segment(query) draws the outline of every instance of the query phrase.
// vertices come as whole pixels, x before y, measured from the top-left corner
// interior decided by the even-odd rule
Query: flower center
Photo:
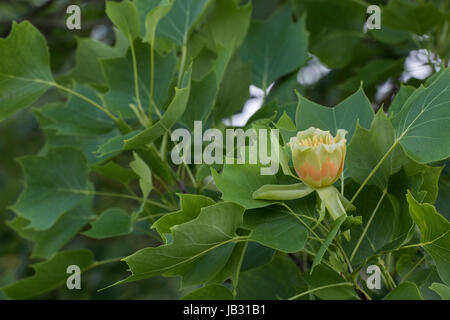
[[[309,147],[316,147],[322,144],[326,144],[329,145],[334,144],[336,143],[335,138],[328,134],[329,135],[323,136],[314,136],[311,140],[311,137],[306,138],[301,140],[299,143],[301,145]]]

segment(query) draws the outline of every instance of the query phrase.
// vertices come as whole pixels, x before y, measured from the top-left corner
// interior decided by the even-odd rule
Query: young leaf
[[[30,221],[28,228],[32,228],[38,230],[46,230],[50,228],[60,219],[63,214],[77,206],[85,196],[88,188],[88,170],[85,159],[82,154],[74,149],[64,148],[49,149],[47,156],[27,156],[20,159],[20,163],[23,169],[25,180],[25,186],[24,190],[17,201],[12,207],[18,216],[25,218]]]
[[[139,20],[139,16],[137,10],[135,6],[130,0],[125,0],[121,2],[106,1],[106,13],[115,26],[121,31],[130,42],[139,36],[140,28]]]
[[[152,175],[151,171],[146,162],[142,160],[136,152],[133,153],[134,160],[129,164],[131,169],[139,176],[139,183],[143,197],[142,202],[143,206],[144,205],[153,187],[152,180]]]
[[[430,286],[430,290],[431,289],[437,293],[438,293],[442,300],[450,300],[450,287],[440,283],[434,283]]]
[[[138,177],[132,170],[125,168],[112,161],[110,161],[105,164],[92,167],[92,170],[108,178],[113,179],[120,182],[124,184],[128,184],[131,180]]]
[[[162,18],[171,10],[174,0],[161,0],[156,7],[153,7],[147,14],[145,20],[145,33],[144,40],[150,44],[154,43],[155,39],[156,30],[159,23]],[[155,5],[148,1],[137,1],[136,6],[140,5],[138,8],[147,5]]]
[[[346,220],[347,216],[340,216],[339,218],[334,221],[330,231],[325,240],[316,254],[311,268],[310,273],[312,273],[315,267],[320,264],[324,254],[329,246],[336,236],[341,226],[344,222]]]
[[[175,88],[175,95],[163,116],[161,117],[159,121],[154,124],[150,127],[142,131],[128,139],[124,140],[124,149],[133,149],[148,144],[165,134],[179,119],[183,114],[186,108],[190,93],[191,84],[190,83],[190,71],[186,71],[184,77],[181,88]]]
[[[102,239],[126,235],[132,232],[133,227],[130,216],[123,210],[119,208],[110,208],[101,213],[101,215],[91,224],[92,228],[82,233],[91,238],[98,239]]]
[[[5,39],[0,39],[0,121],[17,111],[30,105],[46,92],[49,87],[48,83],[33,80],[53,81],[49,63],[49,55],[48,50],[44,36],[29,22],[27,21],[18,24],[13,22],[11,34]],[[28,50],[23,48],[33,48],[33,50]]]
[[[171,233],[171,228],[176,225],[182,224],[197,218],[202,208],[210,206],[216,203],[208,197],[202,195],[188,194],[177,194],[180,198],[180,205],[181,209],[175,212],[167,214],[156,221],[152,226],[153,229],[154,227],[163,238],[165,234]]]
[[[266,184],[276,184],[276,177],[272,175],[260,175],[260,165],[242,164],[244,165],[224,165],[222,174],[218,174],[214,169],[211,170],[214,181],[217,187],[222,193],[222,199],[225,201],[231,201],[241,205],[248,209],[264,207],[268,206],[277,202],[278,201],[269,201],[253,199],[253,193],[262,186]]]

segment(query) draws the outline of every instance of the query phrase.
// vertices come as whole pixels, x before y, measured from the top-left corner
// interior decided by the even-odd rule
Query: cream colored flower
[[[329,131],[324,131],[313,127],[297,133],[296,137],[292,137],[289,143],[292,151],[293,162],[296,173],[303,182],[314,188],[322,188],[333,184],[338,179],[342,172],[343,168],[346,151],[346,141],[345,136],[347,131],[343,129],[338,129],[335,137],[332,136]]]

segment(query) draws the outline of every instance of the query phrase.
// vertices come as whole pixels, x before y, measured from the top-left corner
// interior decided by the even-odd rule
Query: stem
[[[400,283],[404,282],[412,273],[424,260],[425,262],[425,256],[421,258],[413,267],[409,272],[408,270],[408,273],[402,278]]]
[[[319,239],[320,243],[323,243],[323,241],[313,229],[307,224],[294,212],[293,211],[287,204],[283,202],[283,203],[280,204],[285,207],[299,222],[303,224],[314,236]]]
[[[112,197],[116,197],[120,198],[136,200],[141,202],[142,198],[132,195],[116,193],[105,192],[97,191],[84,190],[74,189],[58,189],[58,191],[69,192],[78,194],[89,195],[105,196]],[[165,205],[158,202],[147,199],[146,202],[147,203],[157,206],[168,211],[172,211],[172,209]]]
[[[166,159],[166,155],[167,149],[168,138],[169,136],[167,132],[166,132],[163,137],[161,144],[160,153],[160,155],[163,161],[167,160]]]
[[[294,300],[311,293],[325,289],[334,287],[343,286],[349,286],[353,287],[354,285],[353,283],[349,282],[344,282],[340,283],[337,283],[324,286],[323,286],[309,290],[294,296],[288,299],[289,300]]]
[[[387,189],[384,189],[382,195],[372,213],[367,224],[364,229],[350,257],[350,262],[352,261],[354,257],[362,242],[362,241],[366,234],[376,213],[378,210],[387,192]]]
[[[113,258],[100,261],[98,261],[94,263],[86,269],[84,270],[87,271],[93,268],[107,264],[115,262],[117,262],[121,261],[122,258],[118,257],[119,258]]]
[[[153,103],[154,83],[154,39],[155,37],[153,35],[150,46],[150,66],[151,70],[150,77],[150,87],[149,106],[149,120],[150,126],[152,123],[152,117],[153,109],[152,111]]]
[[[378,261],[381,268],[381,271],[385,279],[385,281],[387,286],[391,291],[395,289],[397,286],[395,282],[390,274],[386,268],[386,267],[383,260],[379,257],[378,256]]]
[[[143,114],[145,114],[145,112],[143,110],[140,98],[139,87],[139,83],[137,66],[136,55],[133,41],[130,40],[130,46],[132,58],[133,70],[134,75],[135,93],[136,97],[139,111]]]
[[[159,217],[166,215],[166,213],[157,213],[159,214],[148,215],[144,217],[140,218],[137,220],[138,222],[143,221],[154,218]]]
[[[196,190],[197,186],[197,183],[188,165],[183,162],[183,164],[193,185],[193,186]]]
[[[71,89],[61,85],[55,82],[47,81],[39,79],[25,79],[35,82],[40,83],[44,83],[46,84],[54,87],[67,92],[83,100],[97,108],[103,112],[114,121],[117,122],[119,119],[111,113],[105,108],[96,102],[89,98]]]
[[[183,74],[183,72],[185,65],[186,58],[187,52],[187,47],[185,43],[182,48],[182,55],[181,60],[180,67],[178,75],[177,85],[178,89],[180,87]]]
[[[400,139],[400,138],[395,140],[393,144],[385,154],[379,161],[376,166],[375,166],[367,177],[363,182],[352,198],[349,202],[346,207],[346,209],[350,206],[359,194],[363,188],[378,169],[390,154],[394,150]]]

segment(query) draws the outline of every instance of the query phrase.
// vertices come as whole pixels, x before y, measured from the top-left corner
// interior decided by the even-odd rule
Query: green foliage
[[[76,51],[64,55],[31,22],[12,23],[10,34],[0,40],[0,183],[0,299],[68,297],[64,289],[68,265],[79,265],[84,276],[102,280],[85,282],[90,288],[74,298],[141,298],[152,297],[198,299],[449,299],[450,273],[449,173],[450,137],[450,77],[448,41],[448,9],[434,1],[391,0],[382,9],[382,29],[364,32],[366,3],[354,0],[235,1],[230,0],[107,1],[100,16],[111,20],[110,32],[115,38],[114,45],[88,38],[76,38]],[[213,128],[225,135],[227,129],[234,129],[230,118],[241,111],[250,97],[249,88],[251,84],[263,89],[261,109],[254,113],[243,129],[280,129],[280,140],[270,145],[281,153],[277,175],[261,175],[262,164],[241,163],[227,152],[234,163],[216,164],[175,164],[170,160],[173,147],[172,130],[183,128],[193,133],[194,121],[202,121],[203,130]],[[298,132],[313,126],[336,134],[338,129],[348,130],[343,176],[333,186],[339,196],[330,200],[340,212],[356,210],[333,221],[313,189],[297,181],[287,141]],[[432,73],[427,78],[402,81],[403,67],[411,50],[426,49]],[[375,263],[381,270],[382,289],[370,290],[365,283],[367,267]],[[311,85],[302,80],[317,59],[331,70]],[[392,87],[380,98],[382,84]],[[20,265],[34,267],[31,273]],[[134,282],[135,290],[124,284]],[[172,279],[181,277],[181,286]],[[242,150],[250,150],[247,140]]]

